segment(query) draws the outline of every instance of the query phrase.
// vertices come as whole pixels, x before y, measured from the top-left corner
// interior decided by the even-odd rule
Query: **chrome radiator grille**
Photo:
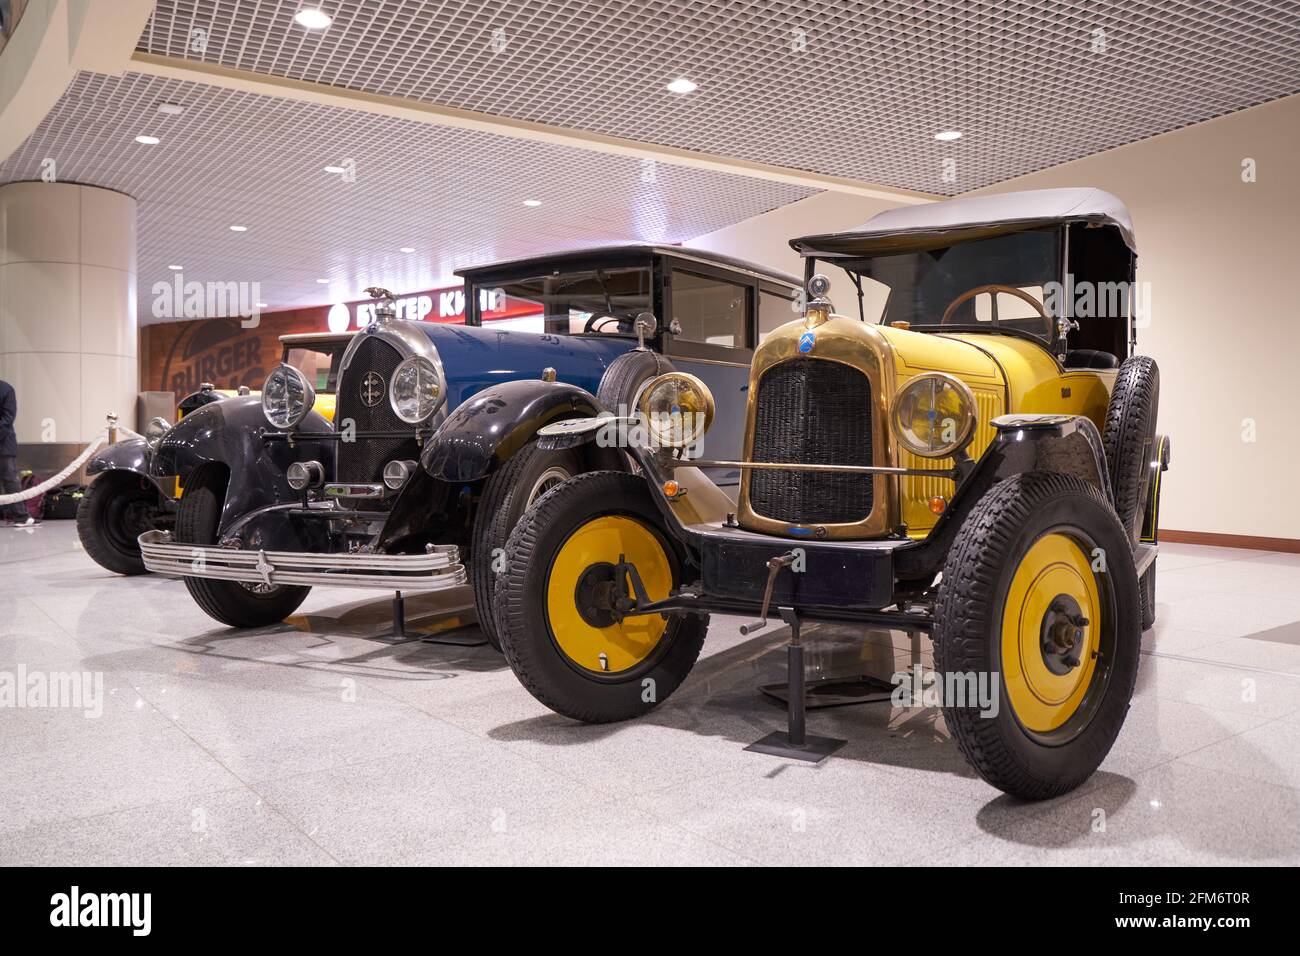
[[[357,483],[381,481],[384,464],[395,459],[419,459],[419,449],[414,436],[414,428],[397,418],[389,404],[388,391],[393,373],[402,360],[400,353],[391,345],[375,337],[367,337],[357,348],[339,382],[335,426],[340,432],[352,422],[359,437],[353,442],[339,441],[337,455],[336,480]],[[360,437],[369,432],[393,433],[380,438]]]

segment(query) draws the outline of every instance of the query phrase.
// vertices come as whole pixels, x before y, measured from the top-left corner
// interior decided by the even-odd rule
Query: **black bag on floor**
[[[40,520],[43,514],[45,494],[40,494],[19,503],[26,511],[29,516],[36,520]],[[29,470],[23,470],[20,474],[20,490],[25,491],[39,483],[33,472]]]
[[[75,519],[78,506],[85,493],[87,486],[70,482],[44,494],[43,515],[43,520]]]

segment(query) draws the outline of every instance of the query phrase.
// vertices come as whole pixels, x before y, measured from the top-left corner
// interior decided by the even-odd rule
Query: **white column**
[[[103,188],[66,183],[20,182],[0,186],[0,376],[15,388],[18,403],[17,434],[20,445],[20,467],[47,468],[71,446],[81,447],[103,428],[106,413],[116,412],[124,424],[133,427],[138,386],[136,294],[136,201],[127,195]]]

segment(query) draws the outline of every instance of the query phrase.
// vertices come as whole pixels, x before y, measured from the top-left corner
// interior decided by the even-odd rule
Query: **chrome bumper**
[[[266,585],[342,586],[391,590],[436,591],[467,585],[467,575],[455,545],[439,545],[426,554],[396,555],[365,553],[318,554],[307,552],[248,551],[173,542],[171,532],[155,530],[141,534],[138,540],[145,566],[152,572],[174,577],[196,577]]]

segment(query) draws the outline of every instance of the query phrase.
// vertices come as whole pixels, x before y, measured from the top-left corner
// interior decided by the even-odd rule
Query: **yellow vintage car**
[[[563,421],[544,428],[541,441],[557,446],[614,441],[636,459],[640,474],[604,472],[576,476],[535,503],[512,533],[495,589],[496,625],[506,657],[526,688],[555,711],[590,723],[632,718],[664,702],[691,670],[707,631],[710,612],[752,616],[743,633],[757,631],[778,615],[790,628],[789,726],[749,749],[818,761],[844,742],[806,734],[801,624],[819,619],[926,633],[934,643],[935,684],[949,731],[972,766],[996,787],[1029,800],[1056,796],[1081,784],[1107,755],[1125,719],[1138,667],[1141,631],[1153,621],[1159,474],[1168,465],[1168,440],[1156,433],[1159,384],[1156,362],[1136,353],[1136,249],[1130,217],[1118,198],[1081,187],[967,198],[884,212],[854,231],[798,238],[791,245],[805,257],[808,298],[801,317],[772,331],[758,348],[750,371],[743,459],[725,462],[709,456],[713,395],[696,377],[673,371],[647,382],[636,400],[636,415]],[[728,467],[743,473],[734,503],[702,471]],[[838,275],[851,300],[837,311],[819,264]]]
[[[181,488],[176,478],[162,481],[149,477],[149,465],[154,443],[170,424],[158,417],[147,425],[144,436],[114,443],[98,453],[87,463],[87,475],[94,478],[78,506],[77,527],[81,544],[88,555],[105,569],[124,575],[145,573],[137,538],[145,531],[172,526]],[[340,333],[301,333],[281,336],[282,362],[300,370],[318,391],[315,408],[332,421],[336,399],[335,391],[339,360],[354,332]],[[177,405],[177,420],[195,409],[242,393],[249,394],[247,389],[219,389],[207,383],[197,391],[184,397]]]

